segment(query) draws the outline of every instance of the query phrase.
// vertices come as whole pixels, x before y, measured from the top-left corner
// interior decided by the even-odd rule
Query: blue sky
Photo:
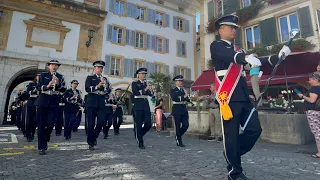
[[[196,15],[196,31],[198,31],[198,26],[200,23],[200,13],[199,11]]]

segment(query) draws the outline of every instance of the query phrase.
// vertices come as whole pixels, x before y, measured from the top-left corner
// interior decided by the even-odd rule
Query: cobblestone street
[[[146,150],[142,150],[138,149],[130,126],[126,125],[127,129],[121,129],[119,136],[114,136],[112,129],[108,140],[104,140],[100,133],[98,144],[95,151],[89,151],[86,142],[86,138],[84,130],[74,133],[70,141],[65,141],[62,136],[56,137],[53,132],[47,155],[43,156],[38,155],[36,144],[37,139],[33,142],[29,143],[24,139],[21,133],[16,130],[10,130],[10,128],[1,128],[0,161],[0,179],[108,179],[113,180],[128,179],[151,180],[173,180],[177,179],[190,180],[223,180],[227,179],[226,164],[222,154],[222,144],[203,140],[190,139],[184,138],[185,148],[176,147],[173,137],[168,136],[168,133],[157,133],[152,130],[145,137]],[[275,144],[259,142],[252,151],[242,158],[245,174],[250,178],[254,180],[316,180],[320,179],[320,159],[314,159],[309,156],[315,152],[315,145],[301,146]]]

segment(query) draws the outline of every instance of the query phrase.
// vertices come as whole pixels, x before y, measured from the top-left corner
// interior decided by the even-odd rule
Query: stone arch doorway
[[[24,82],[28,81],[32,81],[36,75],[36,74],[46,71],[43,69],[39,69],[38,66],[32,66],[22,69],[16,73],[10,78],[6,84],[5,89],[3,95],[3,102],[4,104],[0,110],[0,115],[1,113],[2,117],[0,117],[0,121],[2,118],[2,124],[8,124],[7,119],[9,104],[10,100],[10,96],[13,91],[15,87]]]
[[[131,85],[131,83],[125,81],[120,81],[120,82],[114,83],[112,84],[112,87],[114,91],[115,89],[120,88],[122,89],[122,93],[125,93],[126,92],[126,96],[125,96],[126,107],[128,108],[126,110],[124,110],[124,113],[125,115],[132,115],[131,110],[132,110],[132,101],[131,101],[131,98],[130,98],[132,94],[132,89],[131,89],[131,86],[128,88],[129,85]],[[128,91],[126,92],[126,90],[128,88]]]

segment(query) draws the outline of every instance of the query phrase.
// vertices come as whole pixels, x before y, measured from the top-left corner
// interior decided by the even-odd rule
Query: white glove
[[[252,54],[250,54],[246,59],[246,61],[250,64],[252,68],[256,67],[260,67],[261,65],[261,63],[259,59],[257,58]]]
[[[288,46],[284,45],[282,49],[280,51],[278,55],[279,60],[280,59],[282,55],[283,53],[284,55],[284,60],[291,52],[290,48]]]

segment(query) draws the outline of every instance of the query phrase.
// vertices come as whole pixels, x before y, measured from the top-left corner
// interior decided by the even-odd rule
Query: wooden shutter
[[[114,12],[115,6],[115,1],[117,0],[109,0],[109,10],[110,12]]]
[[[105,58],[105,63],[104,74],[105,74],[109,75],[110,74],[111,64],[111,56],[110,55],[106,55]]]
[[[147,34],[147,49],[151,49],[151,35]]]
[[[187,68],[187,79],[190,80],[191,80],[191,68]]]
[[[234,44],[241,48],[242,48],[242,32],[241,28],[237,28],[237,35],[235,41],[235,43]]]
[[[148,14],[147,12],[148,16],[148,22],[154,23],[153,17],[153,13],[151,8],[150,10],[148,7]]]
[[[151,38],[151,48],[152,50],[156,50],[156,36],[152,35]]]
[[[214,19],[214,2],[213,1],[209,1],[207,4],[208,12],[208,21],[209,21],[213,19]]]
[[[130,77],[128,73],[129,73],[129,61],[130,59],[125,58],[124,60],[123,69],[123,73],[122,73],[124,77]]]
[[[176,66],[174,66],[174,77],[178,75],[178,67]]]
[[[136,38],[136,32],[132,30],[131,31],[130,35],[131,34],[130,40],[131,42],[131,46],[134,46],[135,48]]]
[[[136,4],[132,4],[131,7],[131,17],[135,19],[137,18],[137,13],[136,15],[137,9],[137,5]]]
[[[224,0],[224,6],[225,10],[224,15],[228,15],[233,13],[240,8],[240,1],[238,0]]]
[[[186,28],[185,30],[186,32],[190,32],[190,21],[189,20],[185,20],[185,24]]]
[[[175,16],[173,16],[173,28],[176,29],[177,29],[177,17]]]
[[[165,46],[166,48],[165,49],[166,53],[169,53],[169,39],[165,39]]]
[[[278,43],[277,33],[276,24],[276,20],[273,16],[272,18],[266,19],[262,21],[261,20],[259,24],[261,40],[262,45],[266,46],[273,45]]]
[[[166,21],[166,27],[170,27],[170,18],[169,14],[166,14],[165,23]]]
[[[310,13],[309,6],[304,7],[297,10],[299,20],[300,28],[300,32],[302,37],[304,38],[309,37],[314,35],[312,24],[311,17]]]
[[[134,71],[134,62],[136,62],[132,59],[131,58],[128,64],[128,73],[129,77],[135,77],[133,78],[137,77],[133,75],[136,73]]]
[[[185,47],[184,51],[185,49],[185,55],[183,56],[187,56],[187,43],[186,42],[182,42],[183,45],[184,43],[184,49]]]
[[[179,44],[177,44],[178,46],[178,56],[182,56],[182,42],[180,41],[176,42]]]
[[[113,42],[112,41],[112,37],[113,29],[113,25],[108,24],[107,29],[107,41]]]
[[[146,76],[147,79],[150,79],[150,76],[151,72],[150,74],[152,64],[150,63],[152,62],[146,62],[146,66],[148,73]]]
[[[170,75],[170,72],[169,65],[165,65],[165,73],[166,75]]]
[[[128,17],[132,17],[132,6],[133,4],[129,2],[127,2],[126,5],[126,16]]]
[[[125,43],[126,45],[130,45],[130,34],[131,30],[127,29],[126,28],[126,32]]]

